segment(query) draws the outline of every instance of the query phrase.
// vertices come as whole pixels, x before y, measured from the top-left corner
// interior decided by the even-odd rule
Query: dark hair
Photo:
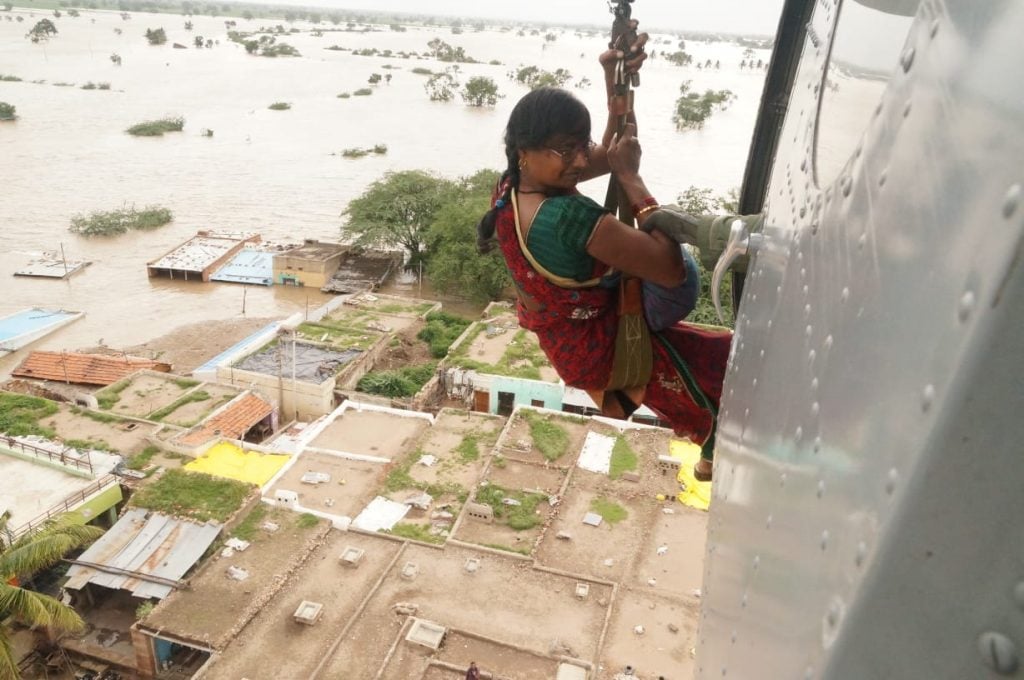
[[[512,111],[504,134],[505,150],[507,165],[497,185],[503,187],[498,204],[483,216],[477,226],[477,247],[482,254],[490,251],[494,244],[496,211],[509,201],[511,189],[518,188],[519,180],[518,154],[520,150],[536,149],[556,135],[565,135],[575,139],[589,140],[591,131],[591,122],[589,113],[584,105],[569,92],[557,88],[545,87],[532,91],[521,98]]]

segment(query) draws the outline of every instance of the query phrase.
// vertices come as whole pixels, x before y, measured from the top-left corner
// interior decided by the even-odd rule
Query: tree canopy
[[[374,182],[362,195],[351,202],[344,214],[349,219],[343,231],[359,245],[391,247],[401,247],[407,251],[410,265],[418,265],[424,258],[423,247],[427,230],[433,223],[439,208],[447,202],[456,185],[452,181],[437,177],[424,171],[414,170],[388,173],[381,179]]]
[[[734,189],[724,196],[715,196],[711,189],[690,186],[677,197],[676,203],[689,213],[695,215],[725,214],[738,212],[738,191]],[[731,310],[731,305],[724,305],[725,322],[719,320],[712,300],[711,287],[712,272],[706,269],[697,257],[697,264],[700,275],[701,288],[695,309],[688,315],[687,321],[711,325],[724,325],[731,328],[735,325]],[[725,276],[722,281],[720,296],[723,301],[732,299],[732,276]]]
[[[461,97],[469,106],[480,107],[486,106],[491,107],[495,106],[498,100],[502,97],[498,92],[497,84],[490,78],[483,76],[477,76],[470,79],[465,85],[460,93]]]
[[[10,514],[4,512],[0,517],[0,615],[0,678],[16,679],[20,677],[10,638],[10,624],[17,621],[30,626],[47,626],[58,632],[81,630],[83,623],[75,611],[52,597],[14,585],[18,577],[28,577],[60,561],[67,552],[90,543],[102,534],[102,530],[95,527],[78,525],[66,516],[50,522],[36,532],[8,542],[6,530]]]
[[[58,31],[53,22],[49,19],[44,18],[38,21],[28,33],[27,36],[33,43],[46,42],[53,36],[57,35]]]
[[[497,171],[483,170],[460,181],[446,202],[439,209],[426,235],[427,271],[430,281],[436,289],[482,302],[498,299],[504,289],[511,285],[511,279],[501,254],[497,249],[483,256],[477,252],[475,227],[480,218],[490,207],[490,197],[498,176]]]
[[[161,28],[156,29],[146,29],[145,36],[151,45],[161,45],[166,43],[167,39],[165,30]]]
[[[703,95],[691,91],[690,81],[685,81],[680,88],[681,96],[677,99],[673,120],[678,129],[701,129],[715,108],[725,110],[736,96],[729,90],[706,90]]]

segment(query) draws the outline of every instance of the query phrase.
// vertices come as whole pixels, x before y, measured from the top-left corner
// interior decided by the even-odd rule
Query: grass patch
[[[299,528],[304,529],[312,528],[318,525],[321,521],[319,517],[307,512],[301,514],[296,522],[296,526]]]
[[[173,214],[169,209],[157,206],[148,206],[140,211],[132,206],[108,211],[94,211],[87,216],[83,215],[77,215],[72,218],[69,231],[85,236],[108,236],[122,234],[132,230],[152,230],[165,225],[173,220]]]
[[[495,518],[500,520],[515,531],[530,530],[542,522],[536,510],[540,502],[548,498],[544,495],[519,491],[511,491],[496,485],[488,485],[477,490],[475,500],[480,503],[488,505],[493,509]],[[521,503],[518,505],[507,505],[502,501],[507,498],[513,499]]]
[[[519,330],[510,342],[501,358],[496,364],[488,364],[473,359],[468,356],[469,349],[479,334],[485,331],[488,326],[484,323],[478,323],[477,326],[451,354],[453,364],[468,370],[474,370],[488,374],[536,380],[541,379],[540,368],[550,364],[539,346],[530,341],[527,330]]]
[[[566,430],[552,421],[553,417],[549,415],[542,415],[531,411],[525,410],[520,413],[528,423],[533,442],[544,458],[550,461],[555,461],[567,452],[569,444],[569,436]]]
[[[338,348],[366,350],[373,346],[383,334],[379,331],[368,328],[365,324],[353,323],[344,323],[344,320],[337,320],[325,318],[317,322],[306,322],[299,325],[297,331],[299,338],[321,343],[326,342]]]
[[[114,449],[106,442],[102,440],[80,439],[67,439],[63,441],[64,445],[81,451],[92,450],[114,452]]]
[[[443,312],[432,312],[426,316],[426,326],[418,332],[417,338],[429,345],[432,357],[441,358],[447,355],[452,344],[472,322],[467,319]]]
[[[411,71],[412,74],[431,76],[435,74],[431,69],[422,67],[414,67]]]
[[[268,506],[261,502],[256,504],[241,522],[237,525],[232,533],[233,536],[246,541],[251,541],[256,535],[256,531],[261,525],[268,511]]]
[[[604,497],[599,497],[592,500],[590,506],[591,510],[602,517],[605,521],[612,525],[616,524],[628,517],[628,513],[625,508],[610,500]]]
[[[116,415],[98,412],[73,406],[69,409],[72,414],[88,418],[96,422],[104,424],[123,422],[124,419]]]
[[[209,400],[212,396],[204,390],[196,390],[185,395],[168,405],[150,414],[147,419],[159,422],[179,408],[189,403]]]
[[[471,434],[467,434],[462,439],[460,443],[455,449],[458,454],[459,461],[463,463],[469,463],[478,460],[480,455],[479,448],[479,439],[477,435]]]
[[[201,522],[211,520],[223,522],[241,506],[252,487],[242,482],[214,477],[206,474],[189,472],[181,469],[169,469],[157,481],[137,491],[130,501],[133,506],[152,510],[181,517],[188,517]]]
[[[406,398],[415,395],[433,376],[436,370],[436,361],[392,370],[369,372],[358,381],[356,389],[365,393],[396,398]]]
[[[268,106],[268,110],[280,111],[287,110],[291,109],[291,104],[287,102],[275,102]]]
[[[134,136],[161,136],[168,132],[178,132],[182,130],[185,122],[184,117],[171,117],[155,120],[147,121],[134,125],[126,130],[127,133]]]
[[[383,532],[393,535],[413,540],[434,544],[442,544],[445,540],[445,536],[431,534],[428,526],[419,524],[399,522],[391,530]]]
[[[160,448],[153,445],[145,447],[141,452],[130,457],[126,462],[126,467],[133,470],[140,470],[146,467],[154,456],[162,451]]]
[[[499,454],[499,455],[494,456],[493,460],[493,464],[495,468],[501,469],[505,469],[507,466],[507,461],[504,457]]]
[[[415,480],[411,475],[412,466],[426,453],[421,449],[417,449],[402,460],[396,463],[385,479],[384,490],[387,494],[409,489],[416,489],[426,492],[436,499],[442,496],[450,495],[456,497],[459,503],[463,503],[467,500],[468,494],[467,490],[456,482],[440,482],[428,483]]]
[[[373,90],[369,88],[361,88],[352,92],[353,96],[368,96],[373,94]]]
[[[621,436],[616,439],[611,456],[609,474],[610,478],[614,480],[619,478],[623,472],[637,470],[638,460],[637,455],[631,448],[626,440]]]
[[[19,394],[0,392],[0,431],[12,436],[38,435],[47,438],[55,437],[54,430],[39,425],[39,420],[56,414],[60,408],[56,403],[45,399]]]
[[[188,388],[194,387],[200,384],[200,382],[196,380],[182,377],[183,378],[174,378],[172,381],[176,386],[183,390],[190,389]]]
[[[131,384],[131,380],[122,380],[107,387],[95,394],[99,407],[105,410],[110,410],[119,401],[121,393]]]

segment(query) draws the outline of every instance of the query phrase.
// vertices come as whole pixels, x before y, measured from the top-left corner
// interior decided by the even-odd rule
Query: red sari
[[[617,289],[597,286],[585,288],[563,288],[550,281],[533,267],[523,252],[517,237],[513,205],[509,202],[496,211],[496,236],[519,293],[517,311],[520,325],[536,333],[540,346],[559,375],[568,386],[588,390],[602,390],[607,386],[611,372],[618,324]],[[731,332],[713,330],[680,323],[652,335],[653,371],[642,402],[670,425],[675,433],[702,444],[702,456],[711,459],[716,418],[732,336]]]

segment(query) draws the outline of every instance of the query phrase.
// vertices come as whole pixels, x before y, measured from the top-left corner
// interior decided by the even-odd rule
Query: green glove
[[[737,219],[742,220],[750,233],[759,233],[763,227],[763,215],[710,215],[692,216],[677,206],[670,205],[661,207],[650,214],[641,228],[645,231],[657,230],[679,243],[693,245],[699,249],[701,262],[707,270],[712,270],[726,248],[732,223]],[[746,271],[747,257],[740,257],[731,268],[738,271]]]

